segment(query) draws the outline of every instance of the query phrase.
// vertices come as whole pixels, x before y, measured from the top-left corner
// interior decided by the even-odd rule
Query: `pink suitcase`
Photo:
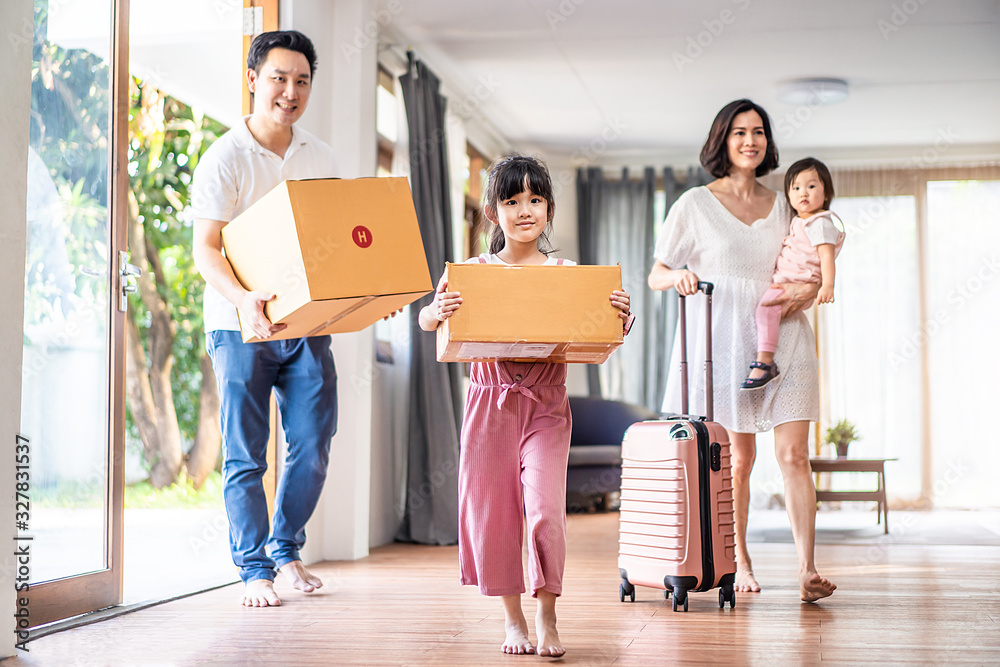
[[[635,600],[635,585],[663,589],[666,598],[673,594],[672,610],[688,609],[688,592],[719,588],[719,606],[735,607],[735,518],[729,441],[726,429],[712,420],[711,308],[713,284],[703,282],[698,285],[707,297],[706,417],[688,415],[685,299],[680,299],[682,414],[661,420],[636,423],[627,430],[622,445],[619,570],[621,578],[620,599]]]

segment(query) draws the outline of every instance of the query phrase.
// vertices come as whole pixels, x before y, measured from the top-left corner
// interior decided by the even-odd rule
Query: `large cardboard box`
[[[246,289],[273,292],[277,296],[265,305],[265,313],[273,323],[285,323],[287,328],[267,340],[275,340],[361,330],[433,289],[407,179],[403,178],[366,178],[358,179],[286,180],[223,228],[222,234],[225,251],[236,276]],[[243,341],[252,342],[260,340],[244,328]]]
[[[510,266],[487,264],[447,264],[448,291],[460,292],[463,300],[461,307],[437,328],[437,361],[485,361],[502,359],[520,361],[566,363],[602,363],[622,344],[624,323],[609,298],[613,291],[622,289],[620,266]]]

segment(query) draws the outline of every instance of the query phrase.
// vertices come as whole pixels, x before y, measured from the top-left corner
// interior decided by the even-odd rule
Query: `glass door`
[[[21,433],[31,443],[30,521],[18,526],[20,540],[30,539],[32,553],[29,596],[33,626],[117,604],[121,601],[121,557],[124,349],[123,289],[128,288],[123,217],[126,188],[124,131],[127,116],[127,0],[94,0],[82,3],[35,0],[28,174]]]

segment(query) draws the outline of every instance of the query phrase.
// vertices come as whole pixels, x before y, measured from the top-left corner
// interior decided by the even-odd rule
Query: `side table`
[[[886,498],[886,491],[884,463],[895,459],[810,458],[810,462],[813,473],[858,472],[868,472],[877,473],[878,485],[875,491],[844,491],[816,490],[816,496],[817,502],[838,500],[847,501],[858,501],[873,500],[877,501],[878,521],[884,525],[884,532],[888,535],[888,510]],[[883,514],[885,518],[884,524],[882,520]]]

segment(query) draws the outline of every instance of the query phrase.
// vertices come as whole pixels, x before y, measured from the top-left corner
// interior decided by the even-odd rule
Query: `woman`
[[[837,586],[817,573],[814,561],[815,491],[809,462],[808,439],[809,422],[819,419],[818,378],[812,330],[802,310],[816,295],[816,284],[783,284],[783,295],[771,303],[782,305],[784,317],[775,357],[781,360],[783,373],[759,392],[740,392],[747,357],[753,358],[755,350],[754,310],[762,294],[771,286],[771,275],[791,218],[785,199],[756,181],[779,165],[768,114],[752,101],[744,99],[730,103],[717,114],[701,154],[701,163],[717,180],[684,193],[671,208],[655,249],[656,262],[647,280],[651,290],[675,289],[684,296],[694,294],[701,278],[716,284],[713,299],[714,375],[714,419],[728,429],[732,450],[736,522],[737,591],[759,592],[746,544],[750,475],[756,456],[755,433],[774,428],[775,453],[784,479],[785,501],[799,558],[800,598],[810,602],[831,595]],[[692,308],[689,317],[695,330],[687,339],[696,342],[690,367],[700,368],[704,359],[704,320],[700,309]],[[705,405],[703,380],[698,372],[690,374],[691,412]],[[680,379],[676,373],[670,375],[663,410],[678,412]],[[679,350],[675,347],[672,368],[678,367]]]

